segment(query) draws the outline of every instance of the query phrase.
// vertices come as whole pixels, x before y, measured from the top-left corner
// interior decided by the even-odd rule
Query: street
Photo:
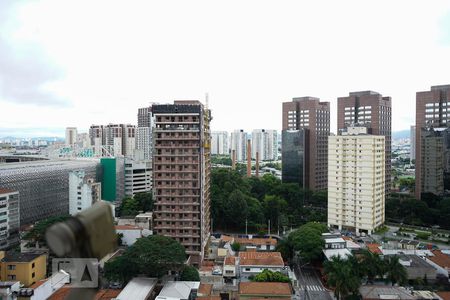
[[[296,264],[295,271],[296,275],[298,279],[300,286],[300,296],[302,300],[312,300],[310,299],[319,300],[317,299],[324,300],[333,300],[329,293],[322,284],[318,275],[313,268],[308,266],[304,266],[300,268]]]

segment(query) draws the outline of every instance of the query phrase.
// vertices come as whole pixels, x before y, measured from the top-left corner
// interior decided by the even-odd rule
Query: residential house
[[[413,250],[417,249],[420,243],[419,241],[404,239],[403,239],[399,241],[395,240],[396,241],[389,241],[388,244],[389,245],[395,249],[412,250]]]
[[[254,276],[260,273],[266,269],[276,272],[281,272],[287,275],[287,269],[284,265],[284,261],[283,260],[280,252],[239,252],[239,273],[241,280],[246,281],[250,276]]]
[[[45,278],[47,269],[47,258],[46,254],[38,253],[5,253],[4,251],[0,251],[0,281],[20,281],[24,287],[28,287],[36,282]]]
[[[19,300],[46,300],[58,291],[66,285],[64,284],[70,283],[70,275],[64,271],[60,271],[55,273],[49,278],[38,281],[32,285],[28,288],[23,288],[18,292]]]
[[[450,273],[450,255],[444,253],[440,250],[433,250],[432,252],[433,256],[428,256],[430,257],[425,258],[426,261],[436,268],[438,273],[447,277],[449,277]]]
[[[293,292],[291,285],[289,283],[269,282],[241,282],[239,285],[239,299],[243,300],[244,299],[291,299]]]
[[[120,289],[99,289],[95,296],[95,300],[114,300],[118,299],[116,297],[120,294],[122,290]],[[56,291],[53,295],[48,298],[49,299],[45,298],[43,299],[52,300],[63,300],[67,299],[68,295],[72,291],[72,287],[68,286],[65,286],[60,289]]]
[[[199,290],[198,288],[197,295],[197,300],[198,298],[199,297],[206,297],[211,296],[213,287],[213,284],[200,283]]]

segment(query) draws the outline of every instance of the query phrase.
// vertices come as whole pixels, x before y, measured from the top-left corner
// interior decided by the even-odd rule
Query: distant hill
[[[401,131],[396,131],[392,133],[392,137],[394,140],[399,139],[411,138],[410,137],[410,130],[403,130]]]

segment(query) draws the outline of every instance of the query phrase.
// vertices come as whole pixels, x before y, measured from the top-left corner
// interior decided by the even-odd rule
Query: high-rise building
[[[75,127],[67,127],[65,133],[65,145],[68,146],[72,146],[76,144],[77,142],[77,128]]]
[[[266,130],[266,137],[267,141],[266,143],[267,145],[266,160],[277,160],[278,158],[278,134],[277,130]]]
[[[392,112],[391,108],[392,104],[391,97],[384,97],[379,93],[372,91],[363,91],[359,92],[353,92],[349,93],[349,96],[338,98],[338,131],[341,131],[350,126],[362,126],[367,128],[369,134],[382,135],[386,137],[385,142],[386,150],[385,148],[386,170],[386,181],[385,179],[386,194],[390,193],[391,185],[391,134]]]
[[[72,216],[90,207],[95,203],[101,200],[101,183],[95,181],[95,177],[87,176],[85,170],[76,170],[69,173],[69,212]]]
[[[187,254],[191,256],[191,262],[198,265],[203,258],[204,252],[210,233],[210,172],[211,168],[210,155],[210,145],[211,141],[209,124],[211,117],[210,110],[205,107],[198,101],[175,101],[174,104],[158,105],[152,105],[152,112],[155,119],[153,158],[153,192],[155,203],[154,215],[155,219],[154,230],[156,234],[173,237],[185,246]]]
[[[18,191],[20,196],[20,222],[21,226],[31,224],[37,221],[53,216],[63,215],[69,213],[69,174],[71,171],[83,169],[88,176],[95,177],[97,173],[98,160],[76,159],[71,160],[50,160],[28,161],[2,164],[0,168],[0,180],[2,188]]]
[[[415,126],[411,126],[410,129],[410,161],[415,160],[416,156],[416,149],[415,151],[416,143],[416,130]]]
[[[421,138],[420,161],[419,163],[416,159],[416,164],[420,163],[421,167],[421,171],[420,175],[421,181],[421,193],[432,193],[439,196],[443,196],[445,191],[450,189],[450,127],[431,127],[427,128],[422,128],[420,136]]]
[[[256,129],[252,131],[252,159],[256,159],[256,153],[259,152],[259,161],[277,160],[278,144],[278,140],[277,131],[275,130]]]
[[[127,158],[125,161],[125,196],[133,196],[139,193],[146,192],[150,192],[152,188],[152,164],[150,160],[144,161],[138,161],[133,159]]]
[[[154,122],[152,114],[152,108],[150,105],[149,107],[141,108],[138,109],[138,116],[137,114],[138,120],[138,127],[147,127],[151,128],[154,126]]]
[[[125,124],[121,124],[122,128],[123,139],[122,146],[123,146],[122,150],[122,154],[127,157],[132,157],[136,148],[136,127],[135,125]]]
[[[420,136],[424,129],[442,127],[449,127],[450,123],[450,85],[443,85],[439,86],[432,86],[430,91],[416,92],[416,116],[415,155],[416,159],[415,172],[415,197],[420,200],[422,192],[425,192],[423,182],[427,174],[423,172],[423,162],[428,159],[422,156],[422,144],[423,138]],[[440,187],[435,190],[443,190],[443,187]],[[427,132],[428,130],[423,131]]]
[[[290,102],[283,102],[283,118],[282,129],[287,132],[282,134],[282,176],[284,182],[293,182],[298,183],[304,188],[314,190],[327,189],[327,153],[328,137],[330,133],[330,102],[320,102],[319,98],[311,97],[299,97]],[[295,146],[288,143],[295,142],[302,155],[298,154],[299,159],[301,156],[304,161],[296,163],[296,169],[288,165],[287,160],[291,160],[290,156],[295,155]],[[296,178],[301,179],[299,182],[291,180]],[[297,174],[291,174],[288,172],[300,172]]]
[[[125,157],[102,157],[100,160],[101,169],[102,171],[101,190],[102,194],[101,199],[107,201],[114,202],[118,202],[122,201],[125,195]]]
[[[151,160],[151,146],[152,148],[151,141],[151,132],[152,132],[150,127],[137,127],[136,130],[136,148],[137,150],[141,150],[143,153],[145,161],[146,160]]]
[[[241,161],[241,162],[246,160],[247,144],[247,138],[248,140],[247,134],[244,130],[240,129],[237,130],[234,130],[231,134],[231,145],[230,147],[231,151],[235,150],[236,156],[236,161]]]
[[[89,148],[91,145],[90,138],[88,133],[79,133],[77,136],[77,143],[78,147],[83,148]]]
[[[214,155],[228,155],[229,153],[229,145],[228,141],[229,137],[228,132],[224,131],[213,131],[211,134],[211,154]]]
[[[328,166],[328,226],[334,226],[340,229],[350,229],[358,233],[363,232],[370,234],[385,222],[385,136],[367,134],[369,128],[363,127],[348,127],[338,135],[329,137]]]
[[[132,156],[136,147],[136,128],[134,125],[124,124],[109,124],[105,126],[99,125],[93,125],[90,127],[89,134],[92,146],[96,155],[106,154],[105,151],[109,152],[108,154],[115,156]]]
[[[97,155],[102,155],[103,153],[103,146],[106,145],[106,138],[104,134],[104,129],[103,125],[92,125],[89,130],[90,143],[93,148],[94,153]]]
[[[19,210],[19,192],[7,189],[0,188],[0,216],[2,216],[0,220],[0,249],[7,249],[19,244],[20,213]]]

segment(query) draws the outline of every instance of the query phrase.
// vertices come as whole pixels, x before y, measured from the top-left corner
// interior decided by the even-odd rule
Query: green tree
[[[371,251],[365,250],[364,250],[362,254],[361,265],[365,275],[367,278],[368,283],[373,283],[375,278],[380,277],[382,278],[385,273],[385,264],[384,262],[378,254],[370,252]]]
[[[386,277],[389,282],[393,285],[397,283],[404,284],[407,280],[407,273],[405,268],[399,261],[399,257],[395,255],[386,257],[385,256]]]
[[[152,193],[150,192],[143,192],[141,193],[137,193],[134,197],[134,198],[139,204],[139,211],[147,212],[153,210],[153,200]]]
[[[282,214],[286,211],[287,207],[287,203],[285,200],[278,196],[270,195],[266,195],[264,198],[264,206],[266,219],[270,220],[274,227],[278,225]]]
[[[224,208],[224,213],[223,217],[225,218],[227,224],[234,228],[238,228],[243,226],[241,225],[244,224],[248,216],[248,208],[246,198],[244,194],[239,190],[235,190],[229,195],[227,204]]]
[[[27,232],[22,239],[30,241],[30,244],[35,244],[36,242],[41,246],[46,245],[45,234],[46,230],[52,225],[59,222],[63,222],[67,220],[70,216],[68,215],[65,215],[61,216],[54,216],[37,222],[33,225],[32,229]]]
[[[182,269],[180,277],[180,281],[200,281],[200,276],[198,271],[195,267],[191,266],[186,266]]]
[[[239,243],[235,242],[231,245],[232,250],[236,252],[239,251],[240,251],[241,245]]]
[[[359,288],[361,285],[361,279],[355,271],[353,262],[349,261],[338,256],[334,256],[329,260],[324,263],[324,269],[326,276],[328,285],[334,288],[335,295],[338,300],[343,299],[350,295],[356,296],[359,292]]]
[[[130,247],[126,251],[124,255],[135,263],[140,267],[140,273],[144,274],[150,277],[161,277],[169,271],[180,271],[185,263],[186,257],[185,248],[178,242],[172,238],[158,235],[154,235],[148,237],[139,239]]]
[[[136,261],[131,259],[126,255],[122,255],[111,260],[105,263],[104,270],[105,278],[111,281],[118,281],[123,283],[127,282],[138,274],[140,274],[140,268]]]
[[[123,245],[123,241],[122,240],[124,235],[122,234],[124,233],[118,233],[116,234],[117,236],[117,242],[118,246],[122,246]]]
[[[289,243],[291,244],[294,251],[298,251],[301,258],[308,262],[319,259],[322,254],[322,250],[325,243],[321,235],[328,230],[325,225],[315,222],[311,222],[301,226],[299,229],[292,232],[288,237]]]
[[[274,272],[270,270],[266,269],[252,278],[252,281],[259,282],[290,282],[290,277],[286,276],[279,272]]]
[[[121,216],[134,217],[137,215],[138,215],[140,206],[139,202],[136,199],[132,198],[124,198],[120,206],[120,214]]]

